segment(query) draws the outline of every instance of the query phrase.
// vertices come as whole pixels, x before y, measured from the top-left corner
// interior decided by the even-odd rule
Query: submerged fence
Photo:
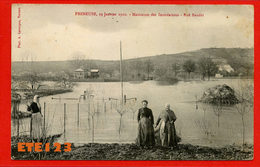
[[[42,128],[43,136],[49,136],[57,134],[62,134],[61,140],[66,141],[77,143],[102,142],[128,142],[133,141],[136,134],[137,125],[136,118],[137,111],[138,107],[137,104],[136,99],[126,100],[122,108],[119,101],[115,99],[95,99],[91,100],[86,100],[82,102],[74,102],[58,103],[44,102],[42,105]],[[21,118],[17,118],[12,120],[12,136],[27,135],[31,136],[32,130],[31,117],[25,118]]]

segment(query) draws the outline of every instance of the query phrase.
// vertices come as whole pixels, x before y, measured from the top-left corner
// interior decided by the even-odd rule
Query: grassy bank
[[[72,145],[72,152],[54,152],[52,147],[50,152],[34,153],[22,153],[17,151],[17,142],[22,139],[16,140],[12,137],[12,159],[19,160],[34,160],[38,159],[45,160],[249,160],[253,159],[253,146],[249,146],[247,145],[243,152],[238,146],[229,146],[221,148],[212,148],[208,147],[196,146],[188,144],[179,144],[177,148],[168,148],[157,146],[150,148],[141,148],[134,144],[84,144],[86,145],[76,147]],[[23,138],[22,142],[23,141],[30,142],[30,139]],[[51,137],[49,141],[54,142],[55,137]]]

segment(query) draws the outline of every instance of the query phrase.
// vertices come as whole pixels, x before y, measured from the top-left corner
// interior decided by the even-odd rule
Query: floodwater
[[[74,92],[40,98],[41,105],[43,110],[45,102],[45,126],[48,135],[63,133],[58,142],[87,143],[91,142],[102,143],[134,143],[137,135],[137,110],[141,106],[141,102],[144,98],[149,102],[148,107],[152,109],[155,121],[156,121],[161,110],[163,110],[166,103],[170,104],[177,117],[175,124],[178,134],[182,139],[182,143],[188,143],[198,145],[212,146],[216,147],[233,144],[242,144],[242,119],[235,107],[223,107],[218,122],[218,118],[211,105],[198,103],[196,108],[196,95],[198,100],[205,90],[219,84],[226,84],[238,91],[241,80],[237,79],[218,79],[220,80],[180,82],[174,85],[159,85],[154,81],[148,81],[140,83],[124,82],[124,93],[128,99],[125,108],[124,106],[120,127],[120,115],[117,111],[120,105],[120,101],[114,100],[109,100],[109,98],[121,99],[121,88],[119,82],[100,82],[96,83],[84,82],[79,82],[74,88]],[[245,142],[253,145],[253,110],[244,115],[245,125]],[[30,124],[30,118],[26,118],[19,121],[19,132],[29,134]],[[78,100],[79,96],[83,94],[85,90],[91,91],[94,96],[91,101],[82,99]],[[17,121],[12,120],[12,135],[17,135]],[[21,110],[25,110],[25,105],[20,105]],[[64,98],[76,98],[74,99],[62,99]],[[138,98],[136,101],[130,98]],[[57,98],[61,99],[52,99],[52,97]]]

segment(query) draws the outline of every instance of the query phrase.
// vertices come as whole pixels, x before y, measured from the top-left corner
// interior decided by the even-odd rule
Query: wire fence
[[[136,136],[135,132],[137,128],[136,117],[138,107],[137,104],[136,99],[133,99],[125,101],[123,107],[121,106],[119,101],[115,99],[89,99],[82,102],[57,103],[45,102],[42,105],[42,128],[43,136],[51,136],[57,134],[62,134],[60,140],[67,142],[79,143],[110,142],[130,142],[134,141],[134,137]],[[31,117],[25,118],[18,118],[16,119],[12,119],[12,136],[27,135],[31,136],[32,128]]]

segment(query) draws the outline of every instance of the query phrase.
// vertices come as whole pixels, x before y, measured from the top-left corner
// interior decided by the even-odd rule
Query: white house
[[[228,64],[223,64],[219,66],[219,71],[225,71],[229,73],[234,72],[234,69]]]
[[[76,69],[74,72],[74,79],[84,79],[85,77],[85,73],[83,69],[79,68],[80,69]]]
[[[222,75],[218,73],[216,75],[215,73],[215,78],[223,78],[223,75]]]

